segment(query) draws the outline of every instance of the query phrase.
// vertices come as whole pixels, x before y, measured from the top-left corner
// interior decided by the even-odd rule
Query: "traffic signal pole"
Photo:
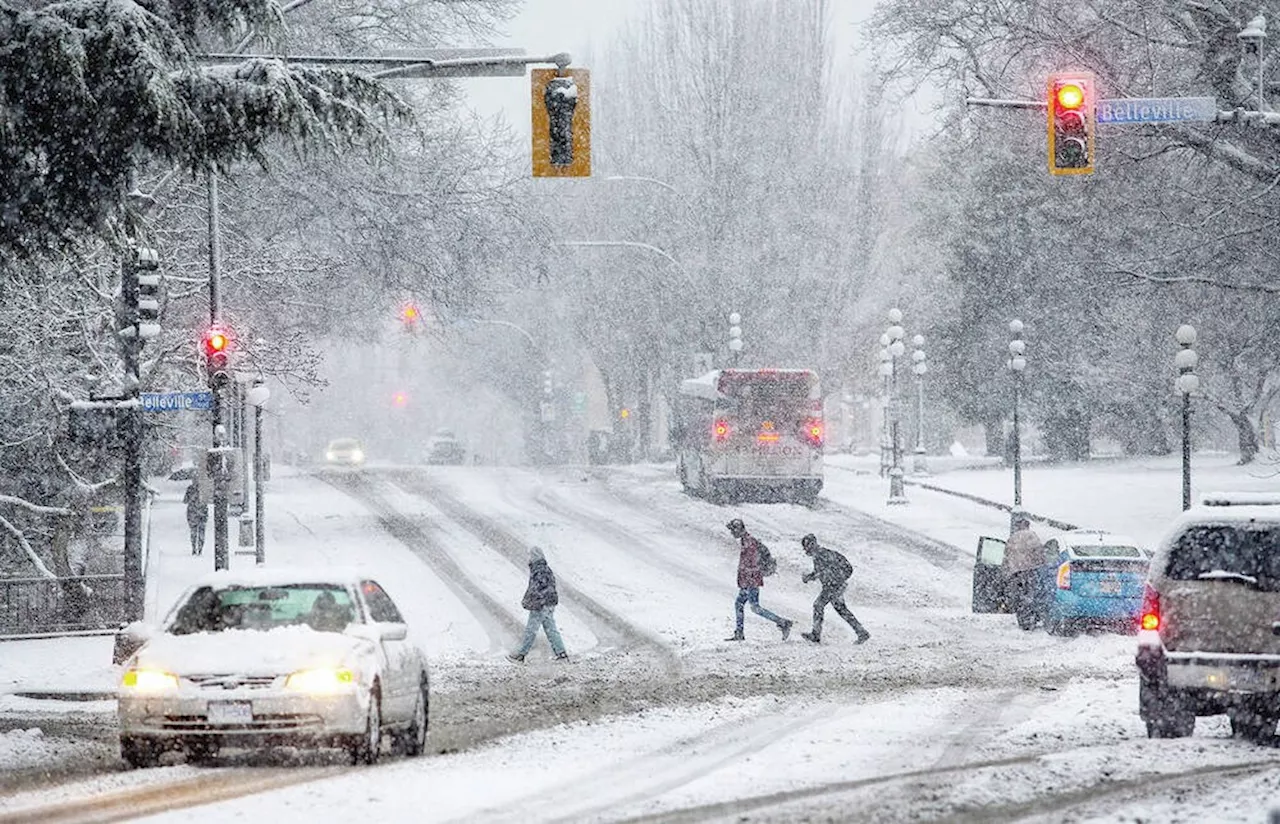
[[[123,428],[124,461],[122,477],[124,502],[124,557],[123,561],[125,618],[126,622],[140,621],[145,615],[145,583],[142,553],[142,457],[143,423],[140,395],[140,357],[143,341],[139,333],[140,321],[135,312],[139,294],[139,270],[136,249],[130,248],[126,253],[121,269],[121,290],[124,310],[129,316],[121,330],[125,384],[124,399],[119,420]]]
[[[227,457],[221,448],[227,445],[226,407],[223,388],[211,380],[210,385],[213,395],[212,442],[214,449],[210,454],[209,468],[213,486],[214,570],[229,569],[228,500],[228,476]],[[221,259],[217,174],[211,169],[208,173],[207,193],[208,205],[208,233],[210,321],[214,328],[221,327],[221,294],[220,281]]]

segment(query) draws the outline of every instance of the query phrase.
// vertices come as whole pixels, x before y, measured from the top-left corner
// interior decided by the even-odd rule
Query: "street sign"
[[[1096,105],[1096,121],[1101,124],[1134,124],[1191,121],[1214,121],[1218,115],[1217,101],[1211,97],[1190,98],[1143,98],[1099,100]]]
[[[213,393],[205,391],[192,392],[141,393],[140,398],[143,410],[147,412],[157,412],[203,410],[209,410],[213,408]]]

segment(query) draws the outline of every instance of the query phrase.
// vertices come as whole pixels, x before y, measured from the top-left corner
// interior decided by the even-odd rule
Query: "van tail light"
[[[809,419],[804,423],[803,430],[803,435],[806,441],[812,445],[818,447],[822,446],[824,441],[825,429],[823,421],[819,419]]]
[[[1144,588],[1143,601],[1140,622],[1140,630],[1155,631],[1161,629],[1160,602],[1159,593],[1148,583]]]
[[[1070,590],[1071,586],[1071,570],[1069,562],[1063,562],[1057,570],[1056,583],[1058,590]]]
[[[717,442],[723,442],[729,439],[731,432],[730,426],[726,420],[718,419],[713,423],[713,439]]]

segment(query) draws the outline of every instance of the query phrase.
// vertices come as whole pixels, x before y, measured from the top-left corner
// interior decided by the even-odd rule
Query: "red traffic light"
[[[1058,85],[1056,95],[1058,106],[1062,109],[1074,110],[1083,107],[1085,100],[1085,93],[1080,84],[1069,81]]]
[[[404,408],[408,403],[408,396],[406,392],[402,391],[398,391],[393,394],[392,403],[396,408]]]
[[[401,306],[401,318],[407,324],[412,324],[418,321],[420,317],[420,312],[416,304],[409,302]]]
[[[229,335],[225,331],[216,328],[206,331],[203,342],[206,355],[211,356],[218,353],[222,353],[228,350],[230,343]]]

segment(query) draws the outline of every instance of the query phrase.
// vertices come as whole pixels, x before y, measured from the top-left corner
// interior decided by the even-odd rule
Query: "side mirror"
[[[381,639],[391,641],[401,641],[407,639],[407,625],[402,623],[388,623],[380,625],[379,630],[379,635]]]
[[[138,621],[123,626],[116,634],[114,641],[112,663],[118,665],[123,663],[156,634],[157,630],[153,625]]]

